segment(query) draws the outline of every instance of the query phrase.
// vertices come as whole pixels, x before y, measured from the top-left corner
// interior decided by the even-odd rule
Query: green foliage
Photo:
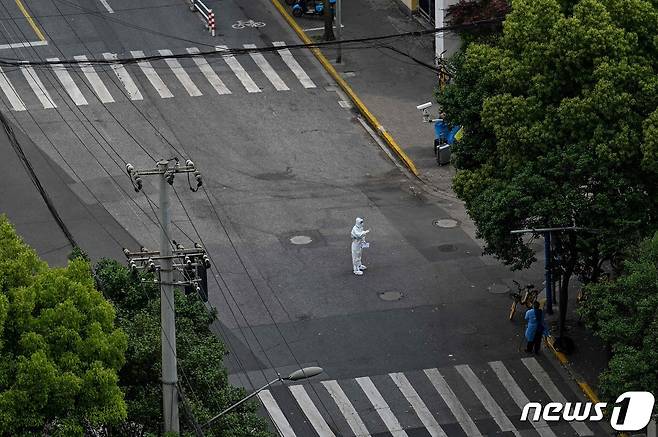
[[[50,269],[37,256],[34,251],[24,244],[4,217],[0,217],[0,435],[21,435],[36,434],[47,428],[51,435],[81,436],[86,428],[119,423],[126,419],[126,405],[118,385],[118,371],[123,366],[127,340],[126,335],[114,326],[115,313],[113,308],[95,288],[89,265],[81,259],[74,259],[66,268]]]
[[[626,391],[638,390],[658,392],[658,232],[652,239],[643,243],[639,248],[624,264],[623,275],[614,280],[608,280],[587,286],[585,294],[586,298],[579,311],[588,326],[612,350],[613,354],[606,370],[600,377],[600,392],[607,401],[614,401],[618,395]]]
[[[126,364],[120,372],[120,383],[125,392],[128,409],[128,421],[143,424],[147,433],[157,434],[162,423],[161,370],[160,291],[147,277],[140,278],[131,274],[127,268],[112,260],[102,260],[94,267],[97,286],[117,308],[117,324],[128,334],[129,344],[126,354]],[[228,352],[218,338],[211,332],[210,327],[217,317],[215,313],[209,313],[200,299],[194,295],[188,296],[176,291],[175,300],[179,378],[196,420],[203,423],[247,394],[242,390],[229,385],[226,368],[222,365],[224,357]],[[218,420],[209,430],[204,430],[205,435],[227,437],[265,437],[270,435],[264,421],[256,413],[256,403],[248,403]],[[191,434],[192,429],[188,420],[181,423],[187,434]]]
[[[491,44],[473,43],[453,59],[457,71],[452,83],[436,95],[449,123],[464,125],[464,138],[454,147],[454,163],[458,171],[454,181],[454,189],[466,206],[486,244],[485,250],[516,268],[526,267],[535,260],[524,238],[509,236],[512,229],[576,225],[600,231],[562,239],[558,252],[562,264],[570,266],[585,279],[596,279],[604,260],[614,258],[622,248],[651,234],[658,223],[658,40],[658,4],[648,0],[588,0],[572,1],[542,0],[514,0],[503,27],[503,34]]]

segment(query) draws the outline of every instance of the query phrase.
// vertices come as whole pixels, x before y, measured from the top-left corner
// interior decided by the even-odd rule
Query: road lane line
[[[123,85],[127,93],[130,100],[143,100],[143,97],[136,84],[130,75],[127,70],[123,65],[119,64],[112,63],[110,65],[119,80]],[[106,60],[117,60],[117,54],[109,53],[106,52],[102,54]]]
[[[115,101],[95,70],[92,65],[87,62],[88,58],[84,55],[73,56],[75,60],[80,62],[79,65],[82,71],[102,103],[111,103]]]
[[[31,66],[27,65],[28,66],[21,66],[20,68],[23,75],[26,79],[29,85],[37,97],[40,101],[44,109],[49,109],[56,108],[57,106],[52,99],[50,95],[35,71]]]
[[[326,388],[341,412],[356,437],[370,437],[370,434],[351,402],[349,400],[340,386],[334,379],[329,381],[322,381],[321,384]]]
[[[231,92],[219,77],[208,63],[204,57],[199,55],[192,58],[202,73],[217,92],[218,94],[222,95],[227,94],[231,94]],[[195,47],[187,48],[188,53],[192,54],[196,54],[200,53],[199,49]]]
[[[108,12],[108,13],[113,14],[114,12],[114,11],[111,7],[107,1],[108,0],[100,0],[101,4],[105,7]]]
[[[67,93],[75,104],[78,106],[89,104],[86,99],[71,77],[69,73],[61,63],[57,63],[60,58],[48,58],[46,59],[50,64],[55,74],[64,87]]]
[[[230,55],[223,55],[222,57],[249,93],[254,93],[261,92],[260,88],[257,86],[253,80],[234,56]],[[217,45],[215,50],[220,52],[228,50],[228,47],[223,45]]]
[[[302,385],[294,385],[288,387],[300,407],[320,437],[335,437],[335,434],[331,430],[328,425]]]
[[[459,365],[455,367],[465,381],[492,417],[502,431],[511,432],[516,436],[520,437],[520,433],[516,429],[503,410],[495,400],[487,389],[473,371],[468,365]]]
[[[269,390],[264,390],[257,394],[258,396],[268,412],[281,437],[297,437],[291,426],[272,395]]]
[[[568,402],[566,398],[559,390],[550,377],[534,357],[528,357],[522,359],[523,364],[525,365],[542,388],[550,397],[551,401],[556,402],[566,403]],[[570,422],[570,424],[579,436],[593,436],[594,434],[583,422]]]
[[[282,59],[295,75],[304,87],[305,88],[316,88],[316,86],[301,66],[293,56],[289,49],[286,48],[277,50]],[[271,44],[277,47],[285,46],[287,43],[280,41],[276,41]]]
[[[169,89],[162,80],[153,67],[148,61],[139,61],[138,65],[144,74],[156,91],[157,91],[161,98],[170,98],[174,96]],[[145,56],[143,51],[131,51],[131,55],[136,59],[144,58]]]
[[[38,39],[45,42],[45,37],[30,15],[28,11],[23,4],[21,0],[14,0],[20,10],[22,14],[23,14],[35,33]]]
[[[191,79],[187,73],[183,68],[177,59],[173,58],[164,58],[165,61],[172,71],[176,76],[191,97],[201,96],[202,92],[198,88]],[[159,51],[159,53],[164,56],[174,56],[171,50],[164,49]]]
[[[432,437],[447,437],[447,435],[435,419],[424,402],[420,397],[409,381],[403,373],[390,373],[389,375],[410,404],[425,427]]]
[[[481,437],[481,434],[470,416],[444,378],[436,368],[423,370],[432,384],[441,396],[468,437]]]
[[[523,392],[507,369],[501,361],[495,361],[493,362],[489,362],[490,367],[493,369],[500,381],[509,394],[516,403],[518,407],[522,410],[530,401]],[[530,420],[530,422],[537,431],[542,437],[557,437],[553,431],[551,430],[546,422],[541,419],[537,422]]]
[[[370,401],[380,417],[393,437],[408,437],[407,433],[402,428],[402,427],[390,408],[372,381],[369,377],[363,377],[355,379],[360,386]]]
[[[24,103],[17,93],[15,89],[7,77],[2,69],[0,67],[0,87],[8,99],[14,111],[25,111],[26,109]]]
[[[0,50],[4,49],[25,48],[39,46],[43,46],[48,45],[47,41],[42,41],[38,40],[40,41],[28,42],[22,42],[7,44],[0,44]]]
[[[289,90],[289,88],[261,53],[250,53],[250,55],[256,64],[261,70],[272,84],[277,91],[284,91]],[[244,44],[243,46],[248,49],[255,49],[258,47],[254,44]]]

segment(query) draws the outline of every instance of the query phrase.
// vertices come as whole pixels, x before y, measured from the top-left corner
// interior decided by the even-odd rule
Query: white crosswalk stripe
[[[434,418],[432,414],[404,374],[402,373],[391,373],[390,377],[398,387],[405,397],[409,402],[423,424],[432,437],[447,437],[445,432]]]
[[[261,90],[256,84],[251,77],[237,60],[234,56],[226,54],[222,55],[222,56],[225,61],[230,68],[243,85],[248,92],[252,93],[261,92]],[[228,47],[223,45],[217,45],[215,49],[219,52],[228,50]]]
[[[439,393],[457,420],[468,437],[482,437],[477,427],[453,391],[447,383],[444,378],[437,369],[426,369],[425,373],[432,384]]]
[[[285,91],[289,90],[288,86],[284,82],[261,53],[250,53],[250,56],[272,84],[278,91]],[[253,44],[244,44],[244,47],[248,49],[255,49],[257,45]]]
[[[114,64],[110,64],[118,79],[123,85],[125,89],[130,100],[143,100],[143,97],[136,84],[124,66],[120,64],[116,64],[112,63]],[[117,54],[107,52],[102,54],[106,60],[118,60]]]
[[[192,58],[202,73],[217,92],[217,93],[221,95],[226,94],[231,94],[231,92],[211,67],[203,56],[196,56]],[[199,49],[195,47],[190,47],[192,48],[187,48],[188,53],[192,54],[196,54],[200,53]]]
[[[337,382],[332,380],[333,381],[322,381],[322,384],[327,390],[335,402],[346,421],[356,437],[369,437],[370,435],[365,425],[351,402]]]
[[[173,58],[164,58],[165,61],[172,71],[176,76],[190,96],[200,96],[203,94],[201,92],[192,81],[188,74],[183,68],[177,59]],[[162,49],[164,50],[159,50],[159,53],[164,56],[172,56],[173,54],[171,50]]]
[[[289,49],[286,48],[277,50],[283,60],[295,75],[303,86],[306,88],[314,88],[317,86],[315,84],[303,69],[301,66],[293,56]],[[280,41],[276,41],[272,44],[278,47],[285,46],[287,43]]]
[[[109,91],[93,67],[87,62],[88,58],[84,55],[73,56],[75,60],[80,62],[79,65],[81,70],[94,90],[99,99],[103,103],[108,103],[115,102]]]
[[[20,66],[21,72],[27,81],[30,87],[37,97],[41,103],[44,109],[49,109],[56,108],[57,106],[52,99],[46,88],[38,76],[34,69],[30,66]]]
[[[302,385],[294,385],[289,387],[290,390],[300,407],[320,437],[335,437],[335,435],[329,427],[328,425]]]
[[[154,69],[150,62],[146,61],[139,61],[138,65],[144,74],[156,91],[157,91],[161,98],[171,98],[174,96],[169,89]],[[132,56],[137,59],[146,57],[143,51],[131,51]]]
[[[46,59],[50,64],[53,71],[63,86],[65,90],[72,100],[77,106],[86,105],[88,104],[88,102],[74,81],[66,68],[59,62],[59,58],[54,57]]]
[[[366,377],[359,378],[356,378],[356,380],[372,404],[393,437],[408,437],[407,433],[402,428],[402,427],[390,408],[370,378]]]
[[[297,437],[285,416],[279,407],[273,396],[271,394],[269,390],[264,390],[257,394],[258,396],[268,412],[279,433],[283,437]]]
[[[568,402],[564,395],[559,390],[550,377],[534,357],[522,358],[522,361],[540,385],[553,401],[564,403]],[[579,436],[590,436],[594,435],[590,429],[582,422],[571,422],[570,424]]]
[[[16,111],[22,111],[26,110],[24,103],[21,98],[17,94],[15,89],[7,77],[2,69],[0,67],[0,87],[8,99],[12,107]]]

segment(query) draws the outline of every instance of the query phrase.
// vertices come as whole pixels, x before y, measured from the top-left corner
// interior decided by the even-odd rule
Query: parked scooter
[[[296,0],[292,7],[292,12],[295,17],[300,17],[304,15],[320,15],[320,16],[324,14],[324,4],[322,0]],[[337,0],[330,0],[329,2],[332,8],[336,1]]]

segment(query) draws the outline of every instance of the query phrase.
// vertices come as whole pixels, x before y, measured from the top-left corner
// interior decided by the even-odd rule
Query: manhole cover
[[[379,298],[385,301],[395,301],[399,300],[403,297],[403,293],[396,291],[387,291],[378,294]]]
[[[453,228],[458,226],[458,221],[457,221],[453,219],[438,219],[433,221],[433,225],[438,227],[445,228]]]
[[[493,294],[504,294],[509,292],[510,291],[508,287],[504,285],[495,283],[493,284],[492,284],[487,288],[488,292],[492,293]]]
[[[457,250],[457,248],[455,245],[451,244],[444,244],[438,246],[439,251],[444,252],[453,252]]]
[[[292,244],[299,245],[304,245],[309,244],[313,241],[311,237],[303,235],[297,235],[299,236],[294,236],[289,239],[289,240]]]

